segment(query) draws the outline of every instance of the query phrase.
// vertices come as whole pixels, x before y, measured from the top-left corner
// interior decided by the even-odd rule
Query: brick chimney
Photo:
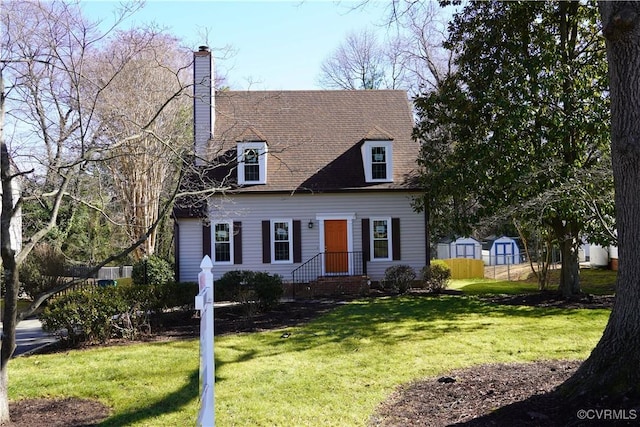
[[[213,59],[209,47],[205,46],[200,46],[198,51],[194,52],[194,148],[196,156],[196,164],[201,165],[206,162],[202,160],[209,160],[207,154],[209,146],[209,141],[213,136],[213,132],[215,121],[215,99],[213,83],[214,79],[214,72]]]

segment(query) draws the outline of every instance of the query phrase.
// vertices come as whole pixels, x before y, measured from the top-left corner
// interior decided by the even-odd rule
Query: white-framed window
[[[237,150],[238,170],[237,168],[238,178],[238,184],[242,185],[251,184],[266,184],[267,178],[267,154],[268,150],[266,142],[250,142],[246,143],[238,143]]]
[[[362,155],[366,182],[393,182],[393,158],[392,141],[365,141],[362,147]]]
[[[271,249],[272,263],[293,263],[293,222],[290,218],[283,220],[271,220]]]
[[[229,221],[212,222],[213,244],[213,264],[233,264],[233,223]]]
[[[392,229],[391,218],[371,218],[370,223],[371,246],[370,250],[372,260],[393,260],[392,247]]]

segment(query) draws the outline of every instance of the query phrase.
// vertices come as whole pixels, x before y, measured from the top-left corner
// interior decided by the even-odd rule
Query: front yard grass
[[[498,294],[513,295],[538,292],[537,283],[536,279],[531,275],[527,280],[521,281],[512,281],[488,279],[470,279],[452,280],[449,289],[459,290],[468,295],[493,295]],[[617,272],[615,271],[600,269],[580,269],[580,281],[582,290],[584,293],[596,295],[610,295],[614,293],[614,288]],[[560,270],[550,270],[549,285],[547,290],[552,291],[557,291],[560,278]]]
[[[453,369],[491,362],[517,362],[548,359],[581,359],[586,357],[599,338],[609,315],[609,310],[586,310],[493,305],[473,297],[457,296],[405,296],[361,300],[349,303],[303,326],[259,333],[232,335],[216,338],[216,422],[218,426],[365,426],[376,408],[398,385],[427,376],[442,375]],[[20,358],[10,361],[10,399],[37,397],[80,397],[100,400],[112,408],[112,415],[103,425],[171,426],[195,424],[198,406],[198,340],[110,347]]]

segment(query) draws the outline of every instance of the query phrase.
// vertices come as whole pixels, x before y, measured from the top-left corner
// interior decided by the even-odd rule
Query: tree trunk
[[[601,2],[599,6],[606,40],[609,67],[612,127],[612,160],[615,189],[616,215],[618,236],[619,268],[616,284],[616,299],[609,321],[601,339],[589,357],[572,377],[563,384],[559,391],[576,402],[586,399],[593,401],[606,398],[607,404],[637,404],[640,396],[640,190],[640,2]]]
[[[580,293],[581,292],[579,274],[579,263],[577,245],[577,238],[567,238],[560,242],[561,256],[561,273],[559,289],[564,298],[569,298]]]
[[[7,424],[9,420],[7,385],[7,364],[15,348],[15,336],[17,313],[17,295],[19,287],[18,276],[15,258],[15,253],[11,245],[10,230],[13,211],[13,199],[12,182],[8,150],[3,138],[2,130],[4,115],[4,93],[1,73],[0,75],[0,172],[2,187],[2,212],[0,216],[0,252],[6,291],[4,297],[4,311],[2,321],[3,328],[0,349],[0,424]]]
[[[574,230],[580,229],[569,221],[555,218],[552,224],[553,233],[559,244],[561,255],[561,273],[560,277],[559,290],[564,298],[570,298],[581,293],[579,273],[579,264],[578,249],[580,242],[578,235]]]

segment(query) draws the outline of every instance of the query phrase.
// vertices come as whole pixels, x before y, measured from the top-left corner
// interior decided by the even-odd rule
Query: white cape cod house
[[[213,71],[211,54],[206,47],[195,53],[194,128],[196,151],[204,172],[195,186],[224,182],[227,189],[209,197],[205,203],[194,205],[184,204],[176,208],[176,272],[179,281],[195,281],[203,254],[211,255],[214,279],[231,270],[263,271],[281,275],[284,282],[313,283],[319,277],[365,277],[375,282],[383,279],[386,267],[399,264],[409,265],[419,272],[426,263],[424,216],[412,210],[412,197],[420,195],[416,163],[420,145],[411,138],[413,120],[406,92],[393,90],[326,91],[212,91],[210,84]]]

